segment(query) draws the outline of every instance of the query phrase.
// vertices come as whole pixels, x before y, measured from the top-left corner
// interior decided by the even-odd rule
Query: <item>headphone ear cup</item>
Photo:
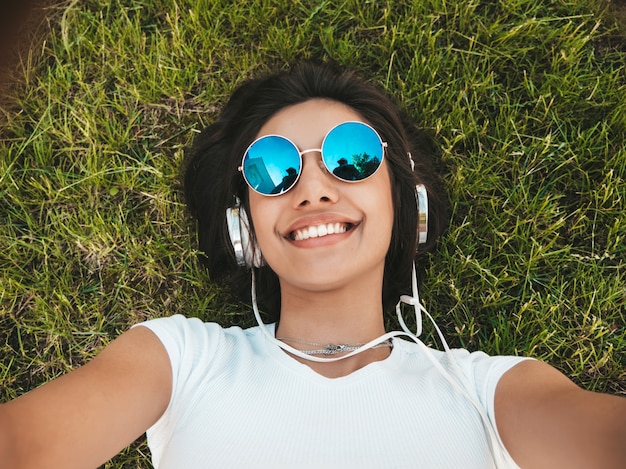
[[[427,242],[428,228],[428,196],[426,188],[423,184],[417,184],[415,189],[417,208],[418,208],[417,221],[417,233],[418,245],[423,244]]]
[[[230,241],[233,247],[237,263],[240,266],[246,266],[241,235],[240,218],[239,213],[241,208],[238,204],[232,207],[228,207],[226,211],[226,218]]]
[[[245,210],[241,205],[237,197],[235,206],[227,208],[226,213],[226,219],[230,240],[233,247],[236,259],[238,265],[249,267],[260,267],[264,265],[261,251],[257,247],[255,243],[251,240],[251,230],[247,214]]]

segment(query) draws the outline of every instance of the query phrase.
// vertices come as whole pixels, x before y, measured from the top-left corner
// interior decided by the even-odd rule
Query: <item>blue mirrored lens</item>
[[[299,153],[293,143],[283,137],[271,135],[263,137],[256,141],[248,148],[243,161],[243,174],[248,184],[256,191],[265,195],[278,195],[288,190],[295,184],[301,169],[301,161]]]
[[[322,151],[324,162],[330,172],[340,179],[348,181],[360,181],[372,175],[380,167],[383,156],[383,144],[377,133],[368,125],[358,122],[345,122],[332,129],[323,142]]]

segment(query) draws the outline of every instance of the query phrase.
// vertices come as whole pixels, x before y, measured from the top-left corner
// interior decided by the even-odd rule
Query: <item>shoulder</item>
[[[179,314],[170,316],[151,319],[137,324],[133,327],[143,326],[151,330],[158,335],[183,335],[188,334],[192,335],[205,334],[219,334],[223,329],[219,324],[211,322],[205,322],[196,317],[188,317]]]
[[[421,343],[417,343],[396,339],[394,344],[404,356],[403,360],[408,366],[421,367],[422,371],[426,368],[440,368],[453,373],[456,367],[462,373],[465,378],[478,387],[488,384],[494,387],[502,376],[508,371],[520,363],[529,359],[525,357],[511,356],[493,356],[481,351],[470,351],[466,349],[452,349],[448,352],[428,347]]]
[[[207,350],[207,345],[210,350],[216,351],[219,347],[234,343],[241,345],[248,343],[255,343],[258,339],[257,328],[243,329],[236,326],[225,328],[214,322],[205,322],[198,318],[179,315],[175,315],[167,317],[159,318],[139,323],[134,327],[145,327],[151,330],[160,340],[168,351],[183,347],[190,347]]]
[[[173,373],[174,385],[181,379],[188,385],[191,381],[203,379],[214,370],[221,369],[221,365],[232,367],[239,363],[246,363],[253,357],[262,354],[263,340],[256,328],[244,329],[235,326],[227,328],[213,322],[205,322],[198,318],[178,315],[155,319],[138,324],[135,328],[146,328],[153,332],[159,340],[167,353]]]

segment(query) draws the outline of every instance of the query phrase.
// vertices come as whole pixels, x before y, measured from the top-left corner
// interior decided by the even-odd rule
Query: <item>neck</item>
[[[281,285],[281,318],[276,333],[276,337],[287,337],[303,341],[324,344],[348,344],[365,343],[380,336],[385,332],[380,289],[371,288],[364,291],[356,291],[350,288],[343,288],[321,292],[302,291],[287,285]],[[370,363],[386,358],[391,351],[387,346],[368,350],[340,361],[329,363],[321,363],[313,362],[297,357],[295,359],[310,366],[313,370],[327,377],[344,376]],[[297,348],[306,349],[311,347],[290,343]]]

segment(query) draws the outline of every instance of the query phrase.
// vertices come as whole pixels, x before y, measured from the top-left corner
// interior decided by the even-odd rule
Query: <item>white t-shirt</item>
[[[158,335],[170,358],[173,372],[173,389],[170,402],[164,414],[147,432],[154,465],[158,469],[231,468],[435,468],[465,469],[494,467],[484,427],[474,406],[454,390],[415,343],[395,338],[391,355],[387,359],[372,363],[344,377],[326,378],[289,356],[263,335],[258,327],[243,330],[237,327],[226,328],[179,315],[141,323]],[[491,357],[481,352],[470,353],[461,349],[452,351],[495,428],[494,395],[497,382],[504,373],[524,359],[516,357]],[[446,366],[448,359],[443,351],[431,350],[439,362]],[[509,467],[518,467],[506,453]]]

